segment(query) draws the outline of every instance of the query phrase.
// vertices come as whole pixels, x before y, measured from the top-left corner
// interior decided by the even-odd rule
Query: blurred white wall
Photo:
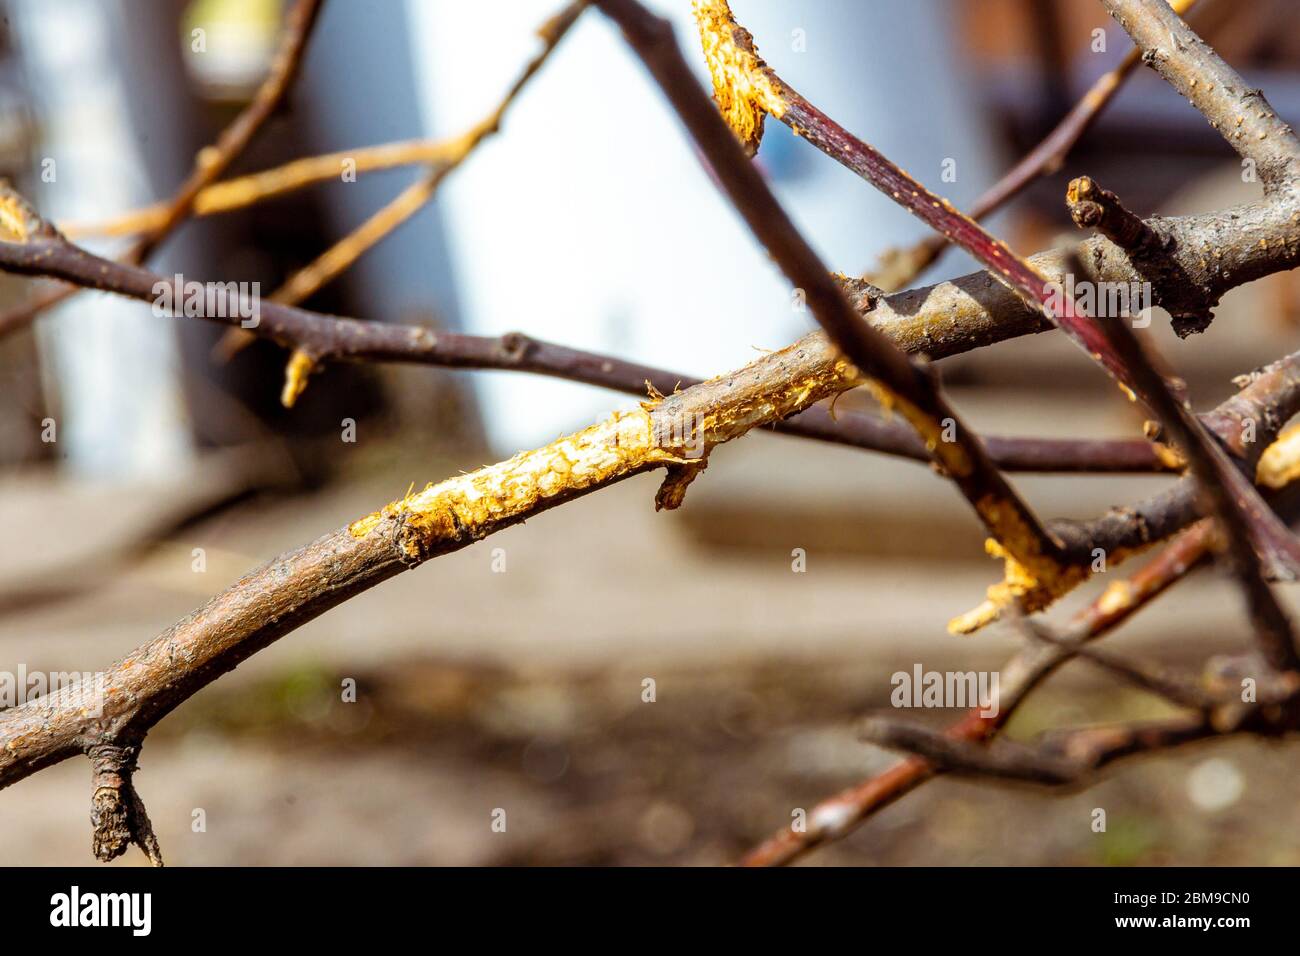
[[[514,105],[499,134],[447,182],[440,197],[466,330],[492,335],[515,330],[700,376],[721,373],[753,360],[756,349],[780,348],[810,326],[810,316],[793,311],[790,288],[714,187],[659,92],[611,23],[590,9]],[[959,205],[967,205],[998,173],[954,45],[948,0],[734,0],[733,11],[754,34],[761,52],[786,80],[833,116]],[[558,8],[558,0],[521,0],[507,4],[406,0],[427,131],[439,136],[458,133],[488,112],[538,45],[533,30]],[[926,229],[896,205],[769,119],[759,159],[788,209],[833,270],[861,273],[884,248],[918,239]],[[490,437],[509,450],[531,446],[589,422],[624,399],[572,384],[507,373],[478,373]],[[673,20],[690,62],[704,75],[689,0],[650,4]],[[957,159],[957,182],[940,182],[945,158]],[[965,266],[955,255],[944,266]]]
[[[76,295],[36,323],[42,358],[51,373],[45,377],[58,392],[57,447],[70,469],[83,476],[126,477],[147,475],[176,466],[191,454],[188,422],[177,380],[179,362],[173,321],[156,317],[143,304],[93,292]],[[153,200],[133,128],[120,58],[126,55],[113,34],[129,14],[117,0],[13,0],[10,6],[41,128],[34,165],[43,187],[36,193],[43,215],[54,220],[96,221]],[[111,250],[87,242],[94,251],[109,254]]]

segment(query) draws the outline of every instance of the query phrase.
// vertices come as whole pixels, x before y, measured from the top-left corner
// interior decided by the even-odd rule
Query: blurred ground
[[[183,705],[148,738],[138,779],[170,864],[724,863],[828,794],[888,765],[893,756],[855,741],[855,719],[887,704],[894,670],[997,668],[1018,643],[1004,630],[959,640],[944,633],[946,619],[976,603],[997,575],[959,498],[925,467],[784,438],[756,436],[720,450],[679,513],[654,514],[652,477],[631,480],[388,582],[294,633]],[[400,457],[374,449],[354,480],[300,500],[255,499],[188,527],[142,557],[123,562],[117,542],[226,486],[219,469],[247,469],[248,462],[211,461],[154,489],[98,487],[93,495],[40,474],[7,480],[0,505],[12,541],[46,541],[37,558],[11,551],[0,558],[4,580],[85,582],[88,592],[11,608],[0,617],[0,668],[95,670],[156,633],[253,565],[402,494],[410,481],[454,473],[457,465],[436,456]],[[1300,863],[1300,818],[1285,746],[1238,740],[1139,764],[1124,763],[1093,788],[1067,795],[939,779],[874,817],[853,838],[810,857],[815,864]],[[0,793],[0,864],[89,864],[88,769],[71,760]],[[1244,633],[1237,598],[1216,576],[1199,574],[1114,637],[1114,647],[1178,662],[1241,645]],[[1030,701],[1012,726],[1018,736],[1059,724],[1156,714],[1159,703],[1111,684],[1076,662]],[[1018,482],[1046,514],[1086,513],[1150,491],[1162,479],[1031,479]],[[1107,833],[1091,832],[1093,807],[1107,809]],[[807,550],[807,573],[791,572],[791,549]],[[343,679],[357,681],[357,703],[341,701]],[[207,571],[193,572],[193,548],[205,548]],[[494,809],[506,810],[506,833],[491,831]],[[656,680],[656,701],[641,701],[644,678]],[[493,548],[504,548],[505,573],[493,572]],[[203,809],[207,831],[192,833],[194,810]]]

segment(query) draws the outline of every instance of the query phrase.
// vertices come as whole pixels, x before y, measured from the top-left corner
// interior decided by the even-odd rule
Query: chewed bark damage
[[[777,84],[769,74],[754,45],[750,34],[735,23],[726,0],[695,0],[693,5],[706,62],[711,76],[715,100],[722,115],[751,156],[757,151],[762,136],[765,113],[780,118],[787,108]]]
[[[362,537],[374,530],[386,516],[399,516],[410,533],[403,540],[403,547],[413,560],[436,543],[486,535],[503,523],[534,511],[545,499],[598,486],[647,468],[679,461],[677,456],[655,444],[651,415],[643,408],[613,414],[609,419],[535,450],[523,452],[506,461],[427,486],[348,526],[353,537]]]
[[[406,559],[417,563],[447,544],[477,539],[538,510],[549,499],[577,494],[654,467],[680,466],[693,477],[703,468],[705,457],[714,446],[741,436],[754,427],[791,415],[862,379],[848,360],[835,356],[813,375],[749,388],[735,385],[735,377],[726,376],[701,385],[702,390],[715,383],[727,397],[706,410],[670,398],[655,397],[632,410],[617,412],[608,419],[537,449],[522,452],[505,461],[428,486],[348,525],[350,535],[359,538],[372,533],[389,518],[399,518],[398,543]],[[678,506],[686,483],[678,481],[659,500],[660,507]]]

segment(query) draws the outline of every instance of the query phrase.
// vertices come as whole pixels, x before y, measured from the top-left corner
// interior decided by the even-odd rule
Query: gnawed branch
[[[712,168],[732,204],[793,285],[804,292],[809,309],[832,340],[865,376],[881,405],[899,411],[925,441],[939,467],[957,485],[988,530],[998,555],[1006,560],[1009,575],[997,597],[1002,602],[1020,602],[1035,610],[1044,606],[1088,576],[1082,565],[1074,563],[994,465],[976,434],[964,425],[944,398],[930,369],[910,361],[887,337],[862,320],[776,200],[732,132],[745,136],[753,111],[771,112],[790,102],[790,95],[754,55],[746,32],[737,27],[714,38],[709,31],[709,15],[730,17],[724,3],[697,3],[715,82],[715,98],[733,125],[729,126],[694,80],[673,37],[671,26],[633,0],[600,0],[599,7],[619,25]],[[879,156],[881,175],[887,179],[906,176]],[[1010,253],[999,245],[995,258],[1011,261]]]
[[[245,302],[223,282],[206,283],[212,299],[192,317],[233,325],[255,308],[259,325],[249,331],[288,347],[330,360],[401,362],[470,369],[494,369],[542,374],[644,397],[647,382],[665,394],[701,382],[695,377],[551,343],[517,332],[493,337],[324,315],[273,301]],[[13,232],[8,243],[0,241],[0,266],[11,272],[60,278],[82,288],[100,289],[155,304],[159,287],[172,281],[158,274],[112,262],[69,243],[28,208],[15,213],[19,218],[30,215],[33,225],[25,240]],[[1161,447],[1140,439],[1105,441],[993,437],[986,440],[990,456],[1006,470],[1104,472],[1177,471],[1182,466]],[[796,418],[772,424],[779,432],[926,461],[932,460],[923,440],[904,423],[853,412],[831,413],[815,406]],[[802,338],[783,360],[789,373],[811,378],[821,377],[837,356],[822,332]],[[10,189],[5,194],[16,209],[27,205]],[[853,379],[839,384],[851,388]]]

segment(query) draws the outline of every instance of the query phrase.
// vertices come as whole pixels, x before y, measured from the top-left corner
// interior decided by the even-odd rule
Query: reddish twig
[[[1096,323],[1132,376],[1142,387],[1150,407],[1180,446],[1213,513],[1224,526],[1230,560],[1246,597],[1255,634],[1265,657],[1276,670],[1300,673],[1300,656],[1291,622],[1264,579],[1263,558],[1293,571],[1300,566],[1300,543],[1184,405],[1167,386],[1164,377],[1156,371],[1133,331],[1122,320]]]
[[[982,220],[1014,198],[1037,179],[1057,172],[1070,152],[1093,125],[1141,61],[1141,51],[1134,47],[1127,51],[1119,64],[1099,77],[1049,134],[1027,153],[992,186],[979,196],[970,207],[969,215],[976,221]],[[882,264],[869,278],[888,289],[903,288],[937,260],[949,246],[948,238],[940,235],[931,235],[906,250],[893,249],[882,256]],[[1172,0],[1179,13],[1186,13],[1196,4],[1196,0]]]
[[[940,771],[934,764],[920,757],[908,757],[877,775],[818,803],[807,815],[807,824],[803,830],[786,827],[749,852],[742,861],[747,866],[787,865],[819,845],[845,837],[875,813],[917,787]],[[1077,614],[1062,637],[1078,645],[1104,636],[1164,592],[1210,555],[1214,537],[1213,526],[1206,520],[1183,532],[1137,573],[1110,586],[1103,595]],[[977,742],[997,733],[1032,689],[1073,656],[1067,647],[1039,644],[1026,649],[1001,668],[1002,686],[997,715],[988,717],[975,707],[945,731],[954,740]]]
[[[773,115],[800,136],[871,184],[953,243],[964,249],[1062,330],[1122,385],[1132,389],[1123,367],[1110,352],[1109,345],[1086,319],[1070,296],[1053,291],[1045,277],[943,197],[936,195],[883,155],[879,150],[847,131],[782,80],[758,56],[749,33],[735,23],[725,0],[701,0],[695,5],[708,52],[711,43],[721,50],[709,58],[718,102],[746,100],[751,124],[755,113],[760,130],[763,114]],[[745,130],[736,130],[744,141]]]
[[[598,7],[614,20],[659,86],[713,170],[717,180],[745,222],[792,283],[803,291],[810,311],[853,364],[873,381],[878,396],[886,406],[895,406],[924,439],[935,459],[967,498],[1007,558],[1023,570],[1014,597],[1035,608],[1087,574],[1069,564],[1066,553],[992,463],[978,437],[966,427],[948,405],[930,372],[913,362],[855,312],[832,277],[791,222],[711,102],[696,83],[674,39],[671,26],[634,0],[599,0]],[[903,175],[887,164],[881,168],[886,176]]]

